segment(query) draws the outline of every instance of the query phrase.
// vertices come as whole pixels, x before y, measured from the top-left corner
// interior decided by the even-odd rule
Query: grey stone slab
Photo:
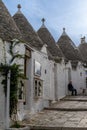
[[[31,126],[30,130],[62,130],[62,128],[60,127],[52,127],[48,126],[50,127],[46,126],[48,127],[44,126]]]
[[[65,127],[72,127],[70,128],[74,127],[77,127],[78,123],[69,121],[68,122],[64,122],[66,123],[62,126]]]
[[[87,130],[87,128],[81,127],[71,127],[73,128],[69,127],[63,127],[62,130]]]

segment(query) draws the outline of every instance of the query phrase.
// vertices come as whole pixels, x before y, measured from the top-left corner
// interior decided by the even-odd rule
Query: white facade
[[[80,94],[82,93],[82,90],[86,88],[85,75],[85,70],[81,63],[82,62],[79,62],[76,70],[72,70],[71,75],[72,73],[72,79],[74,87],[77,89],[77,93]]]
[[[66,75],[65,73],[66,77],[65,80],[66,78],[66,95],[68,95],[68,91],[67,86],[70,80],[72,80],[73,87],[74,86],[77,90],[77,94],[82,94],[83,89],[87,88],[86,87],[85,76],[85,71],[84,67],[83,67],[81,62],[78,62],[77,68],[75,69],[72,68],[71,64],[70,60],[66,66]]]
[[[3,79],[2,75],[0,73],[1,78],[0,76],[0,128],[4,126],[5,124],[6,119],[5,121],[6,118],[6,101],[5,97],[4,88],[2,84],[1,83]],[[11,44],[5,41],[2,41],[0,38],[0,63],[6,64],[4,63],[9,64],[10,58],[11,60],[11,55],[9,53],[9,45]],[[25,52],[24,44],[20,44],[16,46],[14,52],[19,51],[21,55],[22,53],[24,56]],[[24,65],[24,60],[23,59],[19,60],[17,58],[15,62],[21,64],[22,65],[22,69]]]
[[[3,85],[1,84],[3,77],[1,76],[1,72],[0,74],[0,128],[2,128],[5,124],[5,107],[6,109],[5,97]],[[5,46],[5,45],[3,41],[2,40],[1,38],[0,41],[0,63],[5,63],[5,57],[4,59],[5,56],[5,52],[4,54],[5,50],[4,52]]]
[[[65,74],[65,64],[63,59],[62,62],[58,64],[57,65],[57,75],[58,79],[57,77],[58,86],[57,84],[58,88],[58,99],[59,99],[63,98],[66,94],[66,84],[65,77],[66,79]]]
[[[25,81],[25,99],[22,101],[19,100],[18,109],[18,115],[20,120],[23,119],[25,115],[29,112],[33,114],[42,110],[44,107],[48,107],[50,102],[51,101],[55,101],[60,99],[68,95],[68,91],[67,86],[69,82],[69,80],[72,80],[73,86],[77,89],[77,93],[80,94],[81,94],[83,89],[86,88],[85,75],[85,70],[81,63],[79,62],[76,70],[73,70],[71,66],[71,62],[68,62],[65,66],[65,63],[63,59],[62,60],[60,63],[56,63],[53,61],[48,59],[47,51],[46,50],[46,46],[44,46],[40,52],[34,49],[31,50],[31,57],[29,58],[27,58],[26,67],[26,75],[28,79],[26,80]],[[10,43],[4,42],[0,39],[0,45],[1,49],[0,54],[0,62],[5,63],[5,62],[9,63],[11,57],[8,52],[9,46]],[[1,82],[0,83],[0,107],[0,116],[1,118],[0,123],[2,126],[5,121],[5,94],[4,96],[3,88]],[[35,80],[40,81],[41,81],[42,85],[42,94],[39,96],[35,96]],[[21,43],[16,46],[15,46],[14,50],[15,54],[17,52],[20,54],[25,55],[25,45]],[[37,61],[41,66],[41,74],[40,76],[36,75],[35,74],[35,61]],[[24,59],[16,59],[15,62],[22,65],[22,69],[24,69]],[[23,107],[23,103],[25,101],[26,103]],[[2,79],[3,78],[0,78],[0,82]]]
[[[31,54],[31,58],[29,60],[27,66],[28,64],[27,68],[28,66],[27,71],[28,69],[27,74],[27,76],[30,78],[25,82],[27,82],[26,99],[26,109],[28,109],[33,113],[37,112],[43,109],[44,107],[49,105],[50,95],[50,91],[52,90],[49,90],[50,86],[50,78],[49,71],[50,73],[50,68],[49,68],[50,66],[47,54],[45,53],[33,50]],[[42,95],[37,97],[36,97],[34,93],[35,93],[34,83],[35,79],[39,80],[41,81],[43,85],[42,86]],[[35,75],[35,61],[36,61],[41,64],[41,76],[39,76]]]

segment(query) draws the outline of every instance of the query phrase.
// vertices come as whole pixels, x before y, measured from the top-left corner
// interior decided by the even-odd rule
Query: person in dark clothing
[[[77,95],[77,90],[73,87],[72,82],[71,80],[68,85],[68,90],[72,92],[72,95]]]

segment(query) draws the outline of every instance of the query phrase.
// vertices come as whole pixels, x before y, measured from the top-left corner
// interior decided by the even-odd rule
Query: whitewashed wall
[[[66,96],[67,94],[68,96],[68,87],[67,86],[69,82],[68,71],[68,70],[71,66],[70,62],[68,62],[65,66],[64,60],[62,59],[61,63],[55,63],[56,65],[55,66],[56,70],[55,68],[55,75],[54,73],[55,77],[55,82],[54,80],[55,84],[55,99],[58,100]]]
[[[28,105],[27,103],[26,108],[29,108],[30,109],[32,113],[34,113],[38,111],[39,111],[45,107],[43,106],[48,106],[48,102],[49,104],[48,100],[50,95],[49,88],[49,77],[48,75],[49,71],[48,71],[49,69],[47,67],[48,63],[48,59],[47,55],[43,53],[41,55],[41,53],[37,51],[33,51],[31,57],[29,64],[29,73],[28,71],[29,75],[29,80],[27,82],[30,84],[26,84],[30,87],[27,87],[27,98],[26,98]],[[43,96],[37,99],[35,99],[34,94],[34,60],[38,61],[41,65],[42,67],[41,71],[41,75],[40,79],[43,80]],[[45,72],[46,69],[46,74]],[[28,93],[29,91],[29,95]]]
[[[69,93],[68,89],[68,85],[69,81],[72,80],[72,82],[73,86],[77,89],[77,93],[80,94],[82,93],[82,89],[85,88],[86,88],[85,77],[85,72],[84,68],[80,62],[79,62],[76,70],[72,69],[71,62],[70,61],[64,66],[66,67],[62,66],[62,70],[64,68],[65,81],[65,95],[68,95]],[[63,84],[62,81],[64,82],[64,79],[63,81],[64,78],[62,74],[60,77],[60,78],[59,82],[61,86]],[[59,88],[58,91],[59,89],[59,94],[60,94],[64,95],[64,91],[61,92],[61,93],[60,92],[60,86]],[[71,71],[71,79],[70,78],[69,75],[68,70],[69,72],[69,68]],[[64,90],[64,88],[62,89],[63,90]],[[61,96],[58,97],[60,98]],[[62,76],[63,78],[61,78]]]
[[[11,43],[5,41],[4,44],[4,58],[2,59],[5,59],[5,63],[9,65],[10,65],[10,61],[12,57],[11,56],[9,52],[9,48]],[[16,45],[13,49],[14,54],[19,54],[23,56],[25,55],[25,44],[23,43],[18,43],[20,44],[16,44]],[[24,110],[23,105],[23,101],[19,102],[21,101],[18,101],[18,119],[21,120],[22,120],[23,117],[25,112],[23,113]],[[15,63],[20,65],[22,66],[20,66],[23,71],[24,74],[24,58],[18,59],[20,58],[16,58],[11,64],[11,65]],[[16,40],[15,38],[14,43],[15,45]]]
[[[3,78],[0,73],[0,128],[3,128],[5,124],[5,107],[6,109],[5,102],[5,97],[3,85],[1,83]],[[4,49],[5,45],[3,41],[2,40],[2,39],[0,39],[0,63],[5,63],[5,60],[4,55],[5,57],[4,51],[5,47]]]
[[[24,43],[22,43],[21,42],[15,46],[13,50],[14,54],[19,54],[23,56],[25,55],[25,46]],[[9,52],[10,43],[7,42],[4,42],[5,43],[5,57],[6,57],[6,63],[9,64],[11,57],[10,53]],[[13,64],[16,63],[18,64],[21,65],[22,69],[24,69],[24,59],[22,58],[20,59],[18,58],[15,59],[12,63]],[[14,44],[15,44],[15,41],[14,41]],[[16,39],[15,39],[16,40]]]
[[[64,97],[65,95],[66,97],[66,83],[65,79],[66,81],[65,77],[66,79],[65,74],[65,65],[63,59],[60,64],[59,62],[57,65],[57,79],[58,93],[58,99],[60,99]]]
[[[71,71],[71,65],[70,60],[65,66],[65,70],[64,68],[65,72],[65,82],[66,94],[67,96],[69,93],[68,88],[68,84],[70,79],[69,74],[69,68]],[[72,73],[71,75],[71,81],[72,79]]]
[[[72,81],[75,88],[77,89],[77,93],[80,94],[82,93],[82,89],[86,88],[85,77],[85,72],[84,68],[80,62],[79,62],[76,70],[72,70]]]
[[[49,80],[48,84],[49,82],[48,86],[49,98],[49,100],[55,100],[55,78],[54,80],[55,76],[54,74],[55,72],[54,65],[55,65],[53,61],[48,61],[48,66],[47,67],[48,71],[47,80],[49,79]]]
[[[68,91],[67,86],[69,82],[68,71],[68,69],[71,69],[71,79],[79,94],[81,92],[81,88],[85,88],[86,87],[85,82],[85,73],[84,69],[81,64],[82,63],[78,63],[77,70],[73,70],[71,66],[71,64],[69,61],[65,66],[63,59],[61,63],[56,63],[53,61],[48,59],[48,58],[45,47],[44,48],[42,52],[37,51],[33,49],[31,52],[31,58],[27,60],[27,72],[27,76],[28,80],[25,81],[26,90],[25,101],[26,99],[26,104],[24,109],[29,112],[34,113],[35,113],[41,110],[45,107],[49,106],[49,102],[50,100],[53,101],[58,100],[62,98],[68,94]],[[35,60],[39,62],[40,63],[42,67],[41,71],[41,75],[40,79],[43,80],[43,95],[41,98],[35,99],[34,94],[34,62]],[[3,42],[0,38],[0,45],[1,49],[0,54],[0,62],[6,63],[5,62],[5,58],[6,60],[6,61],[8,64],[11,57],[8,52],[9,48],[9,43],[5,42],[3,44]],[[1,122],[0,124],[3,124],[4,120],[5,102],[5,97],[3,92],[3,88],[1,84],[0,85],[0,107],[0,117],[2,117],[0,121]],[[14,52],[17,52],[23,55],[25,54],[25,48],[24,44],[19,43],[21,44],[17,45],[14,49]],[[22,69],[24,69],[24,59],[17,59],[13,62],[15,62],[22,65]],[[1,82],[1,77],[0,80]]]

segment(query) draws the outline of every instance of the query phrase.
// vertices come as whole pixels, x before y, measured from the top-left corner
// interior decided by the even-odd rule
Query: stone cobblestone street
[[[37,126],[44,127],[49,127],[50,129],[50,127],[54,128],[52,127],[56,128],[54,127],[59,128],[59,127],[62,128],[60,127],[67,128],[65,127],[72,128],[83,128],[81,129],[86,128],[87,130],[87,104],[86,99],[87,101],[86,97],[76,97],[76,99],[75,97],[73,98],[74,97],[69,97],[69,102],[67,97],[67,100],[65,100],[66,98],[56,103],[49,108],[70,108],[71,111],[65,110],[67,111],[55,110],[57,109],[53,110],[55,109],[51,110],[44,110],[33,116],[32,118],[25,121],[23,122],[26,124],[32,127],[32,126],[37,127]],[[74,111],[72,110],[76,108],[77,110],[79,107],[79,111]],[[70,98],[74,100],[75,98],[75,100],[76,101],[70,101]],[[80,109],[83,109],[83,111],[80,111]],[[81,98],[81,102],[80,99],[80,98]],[[83,102],[82,100],[83,98]],[[85,108],[85,112],[84,110]],[[76,100],[77,98],[77,101]]]
[[[52,126],[56,127],[54,126],[59,127],[87,127],[87,112],[71,112],[59,111],[55,111],[43,110],[45,111],[41,112],[33,117],[32,119],[26,122],[27,123],[32,126],[34,125],[35,126],[50,126],[54,127]]]

